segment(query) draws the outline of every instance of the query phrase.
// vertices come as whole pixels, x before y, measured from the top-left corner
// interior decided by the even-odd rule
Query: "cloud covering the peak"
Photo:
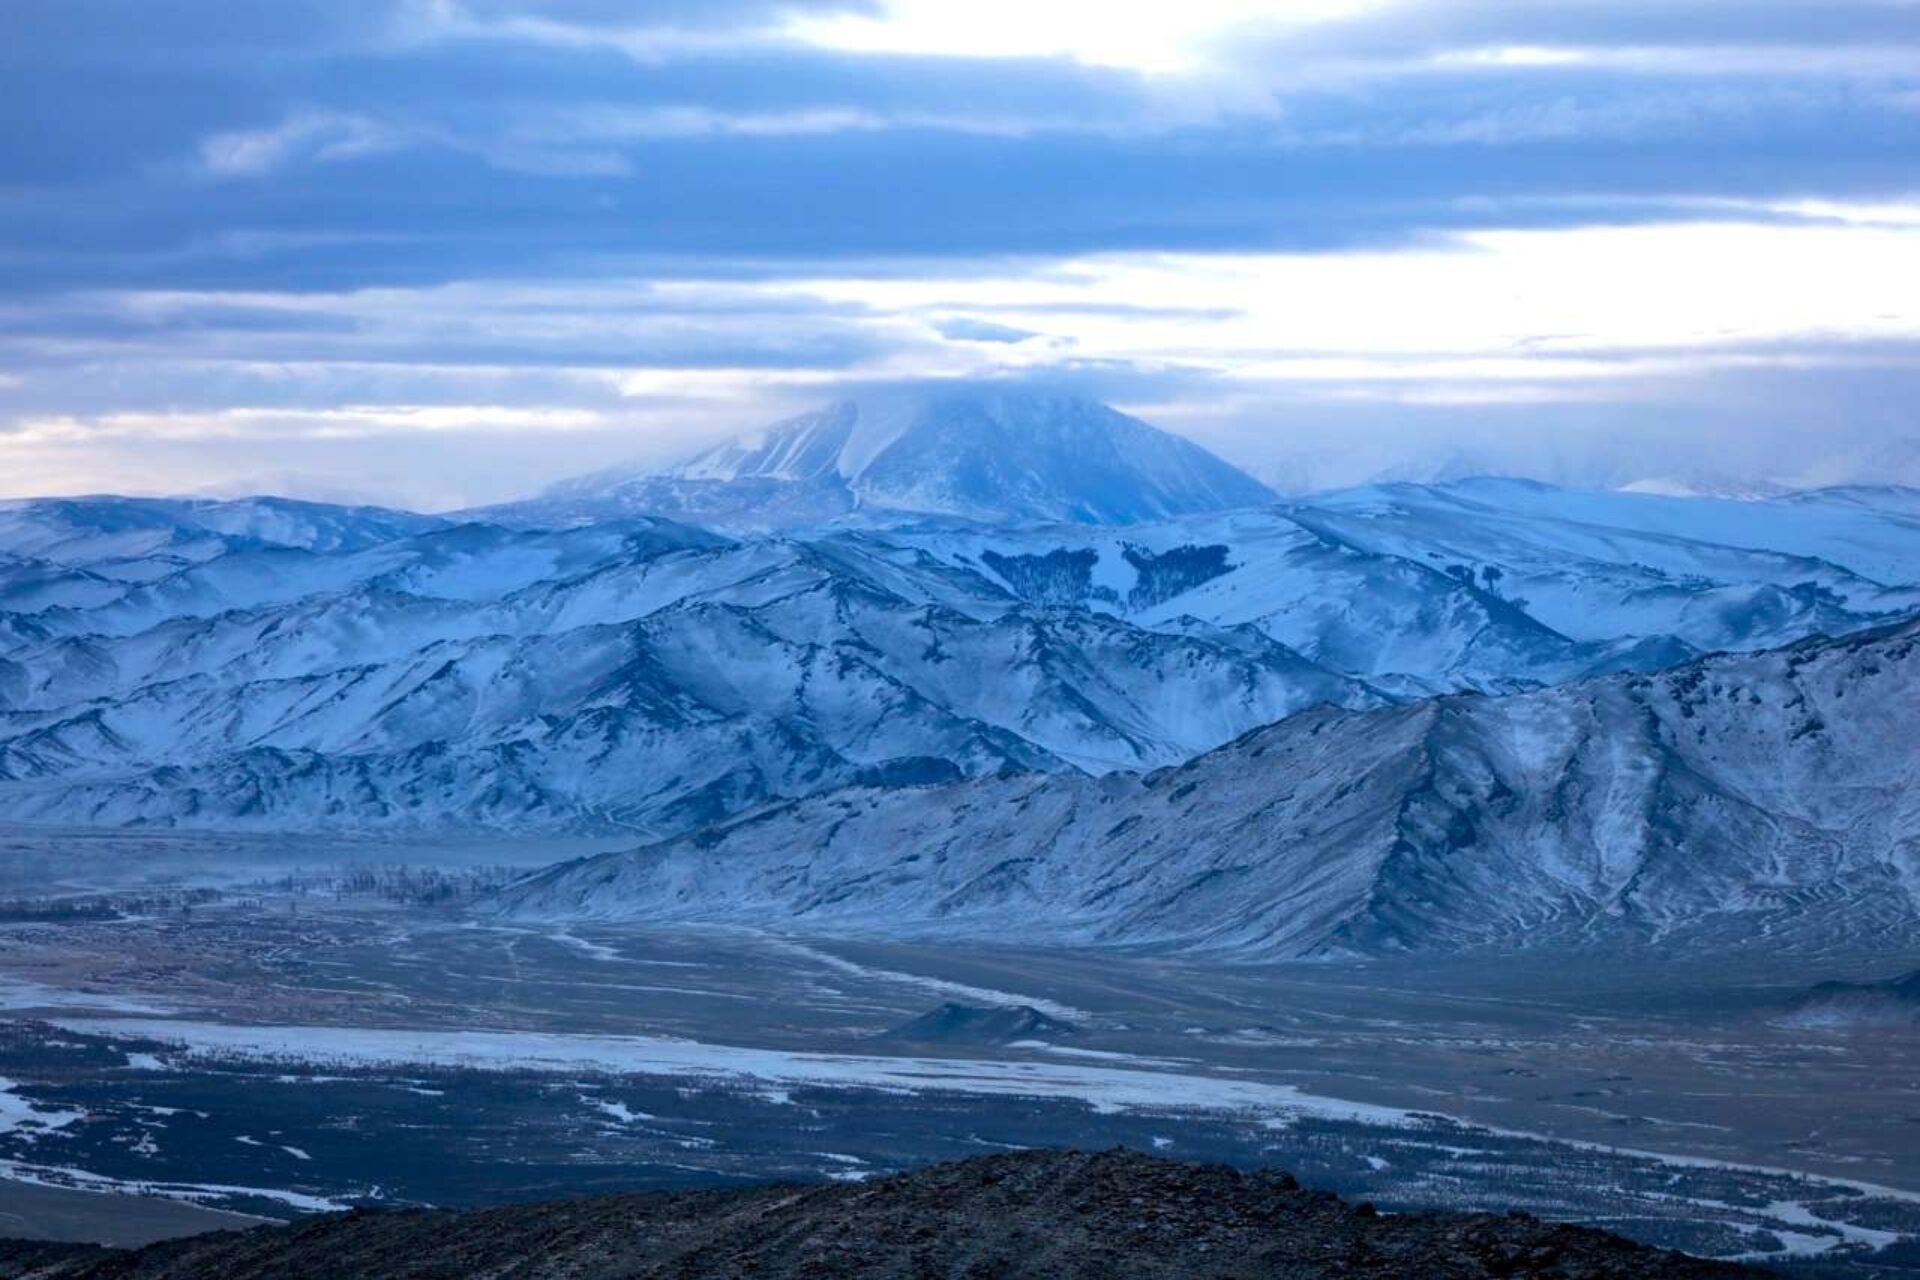
[[[435,507],[509,499],[558,476],[631,457],[665,460],[847,389],[932,378],[1063,377],[1194,437],[1279,484],[1339,483],[1461,456],[1547,478],[1606,484],[1710,466],[1813,482],[1881,468],[1920,432],[1906,406],[1920,396],[1920,3],[1892,0],[1657,5],[1636,0],[1200,0],[1177,6],[942,0],[301,0],[238,6],[204,0],[14,0],[0,52],[0,110],[31,127],[0,131],[0,464],[8,492],[304,486]]]

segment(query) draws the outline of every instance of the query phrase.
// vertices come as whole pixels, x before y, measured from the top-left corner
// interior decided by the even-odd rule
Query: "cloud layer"
[[[15,0],[0,57],[0,133],[0,474],[8,491],[273,487],[445,506],[511,497],[559,475],[631,456],[663,458],[851,385],[924,377],[1040,374],[1073,380],[1189,432],[1283,484],[1475,464],[1597,482],[1711,468],[1840,479],[1900,453],[1920,367],[1920,5],[1907,0],[1738,3],[1198,0],[1175,6],[1052,0],[632,3],[592,0],[303,0],[244,7],[204,0]]]

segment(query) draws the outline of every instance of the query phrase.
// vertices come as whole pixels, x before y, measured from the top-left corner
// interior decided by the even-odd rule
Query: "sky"
[[[1574,484],[1920,481],[1920,0],[1179,0],[273,0],[0,0],[0,493],[264,491],[445,509],[509,499],[623,459],[657,464],[861,387],[937,378],[1038,379],[1083,390],[1194,438],[1285,489],[1496,470]]]

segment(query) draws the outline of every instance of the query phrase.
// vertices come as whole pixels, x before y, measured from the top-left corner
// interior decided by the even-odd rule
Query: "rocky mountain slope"
[[[1274,494],[1257,481],[1196,445],[1096,402],[1075,396],[1017,387],[937,385],[838,402],[698,455],[675,467],[656,472],[621,468],[561,484],[540,498],[479,513],[486,519],[551,526],[657,514],[735,532],[932,517],[999,523],[1034,521],[1117,524],[1272,502]]]
[[[1177,1163],[1119,1151],[1100,1154],[1033,1152],[990,1156],[867,1183],[603,1197],[475,1211],[387,1211],[316,1218],[293,1226],[201,1237],[122,1253],[30,1245],[0,1246],[0,1277],[87,1280],[256,1280],[296,1275],[438,1278],[721,1277],[974,1277],[1121,1280],[1169,1277],[1304,1280],[1338,1277],[1406,1278],[1553,1277],[1557,1280],[1702,1280],[1763,1275],[1753,1269],[1652,1249],[1594,1229],[1545,1223],[1531,1217],[1425,1213],[1385,1214],[1302,1188],[1286,1175]]]
[[[769,922],[855,933],[1019,936],[1031,942],[1172,947],[1266,957],[1568,945],[1818,945],[1920,937],[1920,755],[1911,748],[1920,713],[1920,622],[1753,655],[1717,655],[1656,675],[1619,675],[1504,698],[1460,694],[1370,712],[1320,708],[1260,730],[1176,769],[1110,778],[997,777],[951,786],[841,792],[771,809],[691,838],[558,866],[507,891],[500,909],[516,915]]]

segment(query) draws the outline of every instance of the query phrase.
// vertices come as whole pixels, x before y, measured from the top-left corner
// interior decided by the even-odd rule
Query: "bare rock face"
[[[0,1246],[0,1277],[45,1277],[49,1280],[266,1280],[270,1277],[516,1277],[528,1280],[633,1277],[985,1278],[1051,1280],[1406,1278],[1549,1277],[1561,1280],[1736,1278],[1767,1273],[1642,1246],[1598,1230],[1545,1223],[1526,1215],[1385,1214],[1301,1187],[1288,1175],[1173,1162],[1121,1151],[1093,1154],[1036,1151],[986,1157],[861,1184],[615,1196],[474,1211],[362,1211],[278,1228],[210,1235],[118,1254],[79,1249],[67,1262],[45,1256],[15,1267]]]

